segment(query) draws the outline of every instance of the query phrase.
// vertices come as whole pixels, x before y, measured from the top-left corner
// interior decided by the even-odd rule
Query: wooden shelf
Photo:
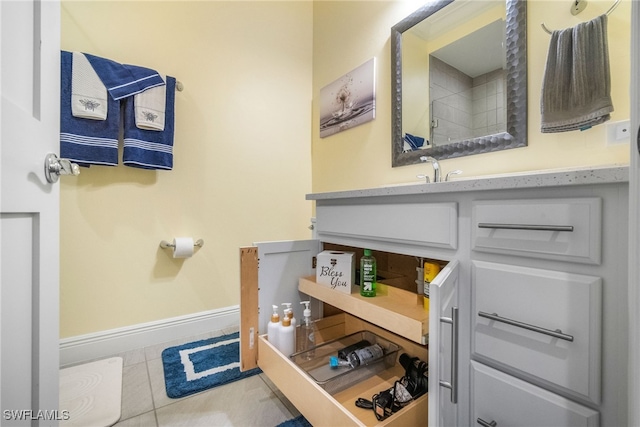
[[[358,293],[345,294],[316,283],[314,277],[304,277],[299,280],[299,291],[333,306],[353,315],[420,344],[426,344],[429,328],[429,313],[423,307],[422,296],[415,293],[379,283],[376,284],[377,297],[363,297]]]

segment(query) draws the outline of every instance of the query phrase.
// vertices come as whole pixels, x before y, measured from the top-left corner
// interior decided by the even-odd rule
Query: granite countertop
[[[332,192],[307,194],[306,200],[320,200],[363,197],[369,197],[455,192],[527,188],[600,184],[604,184],[620,182],[628,182],[629,176],[628,166],[611,166],[609,167],[584,168],[553,170],[533,171],[501,175],[490,175],[471,178],[455,178],[451,181],[438,183],[416,183],[396,184],[371,188]]]

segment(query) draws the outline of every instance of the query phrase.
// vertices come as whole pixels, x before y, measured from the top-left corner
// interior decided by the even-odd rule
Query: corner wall
[[[176,94],[176,124],[173,171],[149,171],[122,166],[83,168],[79,177],[63,177],[61,191],[61,339],[239,305],[239,248],[255,241],[309,238],[308,224],[313,209],[304,196],[311,191],[310,133],[312,56],[312,6],[311,2],[231,1],[62,1],[62,49],[83,51],[124,63],[145,66],[176,77],[186,88]],[[170,240],[177,235],[204,239],[205,245],[190,259],[174,260],[169,250],[159,249],[160,240]]]

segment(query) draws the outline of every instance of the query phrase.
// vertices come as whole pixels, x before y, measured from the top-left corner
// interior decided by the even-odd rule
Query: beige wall
[[[390,27],[419,7],[422,2],[410,1],[387,2],[383,1],[315,1],[314,5],[313,26],[314,61],[313,88],[314,97],[312,127],[313,191],[318,192],[360,188],[413,181],[418,173],[432,172],[429,165],[416,165],[391,168],[391,94]],[[544,67],[550,36],[541,29],[540,23],[544,22],[551,29],[565,28],[603,13],[613,4],[613,0],[591,0],[586,10],[577,17],[569,13],[569,3],[557,0],[529,0],[528,5],[528,147],[441,161],[441,165],[445,172],[462,168],[465,177],[545,169],[618,164],[629,164],[629,144],[606,146],[605,126],[597,126],[587,131],[543,135],[540,131],[539,101]],[[317,96],[320,89],[371,58],[377,57],[376,120],[326,138],[319,138]],[[609,45],[612,75],[612,94],[615,111],[612,115],[612,122],[629,118],[629,80],[630,0],[623,0],[619,7],[609,16]]]
[[[256,241],[307,238],[312,205],[304,200],[305,193],[357,188],[412,181],[429,166],[391,167],[390,27],[421,5],[423,0],[379,1],[152,1],[126,2],[83,0],[62,2],[62,49],[85,51],[121,62],[146,66],[175,76],[186,85],[176,97],[175,169],[170,172],[153,172],[124,167],[83,169],[80,178],[62,178],[61,211],[61,334],[63,338],[239,304],[238,248]],[[529,147],[442,161],[443,170],[463,169],[465,177],[552,168],[628,163],[628,145],[606,147],[604,125],[582,132],[542,135],[540,131],[539,96],[549,37],[538,25],[543,21],[551,28],[565,28],[605,11],[614,0],[592,0],[582,16],[572,17],[564,1],[529,0],[529,28]],[[320,89],[373,57],[377,57],[377,116],[374,121],[323,139],[319,138],[318,96]],[[625,0],[611,16],[609,29],[615,111],[611,121],[628,118],[630,0]],[[205,246],[191,259],[177,262],[157,246],[161,240],[183,235],[205,239]]]
[[[148,171],[123,166],[83,169],[79,178],[62,178],[61,212],[61,338],[74,336],[240,304],[238,248],[257,241],[308,238],[312,206],[304,197],[311,189],[310,135],[312,56],[312,6],[310,2],[128,1],[62,1],[62,49],[84,51],[121,62],[149,67],[176,77],[186,88],[176,94],[176,126],[173,171]],[[158,246],[161,240],[185,235],[205,239],[205,245],[191,259],[176,260]]]

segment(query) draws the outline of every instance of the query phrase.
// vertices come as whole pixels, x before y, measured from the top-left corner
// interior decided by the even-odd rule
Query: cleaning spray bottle
[[[269,342],[277,348],[279,348],[279,340],[280,322],[277,305],[272,305],[273,311],[270,321],[268,325],[267,336]]]
[[[304,357],[308,360],[314,359],[315,353],[314,349],[315,345],[315,334],[316,326],[311,317],[311,311],[309,307],[310,301],[303,301],[299,304],[306,306],[303,312],[303,319],[299,329],[299,333],[297,351],[304,351]]]

